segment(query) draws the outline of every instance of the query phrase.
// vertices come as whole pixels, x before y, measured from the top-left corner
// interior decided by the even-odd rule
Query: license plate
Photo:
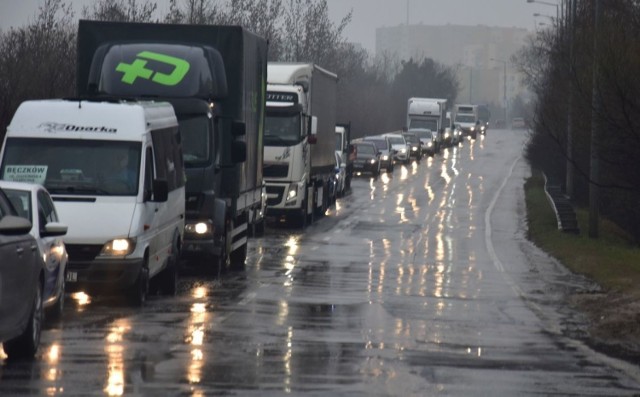
[[[67,272],[66,277],[66,281],[69,282],[77,282],[77,272]]]
[[[362,164],[354,164],[354,168],[359,169],[363,168],[365,166]]]

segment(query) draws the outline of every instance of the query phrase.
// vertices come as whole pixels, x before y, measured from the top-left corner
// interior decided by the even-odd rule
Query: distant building
[[[508,61],[524,44],[529,32],[524,28],[448,25],[439,26],[417,25],[402,25],[394,27],[385,27],[376,29],[376,55],[386,54],[402,60],[412,59],[419,61],[425,58],[430,58],[442,64],[456,68],[461,89],[456,102],[466,102],[491,104],[495,107],[504,109],[504,61]],[[506,78],[508,103],[517,95],[526,96],[526,91],[516,70],[508,64]],[[499,117],[494,114],[494,119]]]

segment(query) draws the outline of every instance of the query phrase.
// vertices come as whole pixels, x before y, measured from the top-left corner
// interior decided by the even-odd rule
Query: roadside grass
[[[537,246],[554,257],[575,273],[582,274],[590,278],[606,290],[620,292],[640,296],[640,248],[619,228],[611,222],[604,219],[600,219],[599,230],[599,238],[595,239],[588,238],[588,209],[580,208],[576,209],[580,233],[574,234],[563,232],[559,230],[554,212],[544,192],[544,180],[541,172],[536,172],[525,182],[525,193],[528,218],[528,236]]]

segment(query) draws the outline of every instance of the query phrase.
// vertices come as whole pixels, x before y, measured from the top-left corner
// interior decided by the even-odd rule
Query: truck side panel
[[[335,75],[325,73],[323,70],[315,67],[313,73],[311,92],[311,106],[310,110],[312,115],[318,117],[317,138],[317,143],[311,146],[312,157],[311,155],[312,174],[333,172],[335,165],[335,136],[336,118],[337,80]]]

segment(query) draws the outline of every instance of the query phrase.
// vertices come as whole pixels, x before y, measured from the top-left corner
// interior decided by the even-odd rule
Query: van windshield
[[[79,195],[91,195],[136,196],[138,191],[141,148],[141,142],[92,140],[15,138],[8,138],[0,171],[0,179],[42,184],[52,194]]]

